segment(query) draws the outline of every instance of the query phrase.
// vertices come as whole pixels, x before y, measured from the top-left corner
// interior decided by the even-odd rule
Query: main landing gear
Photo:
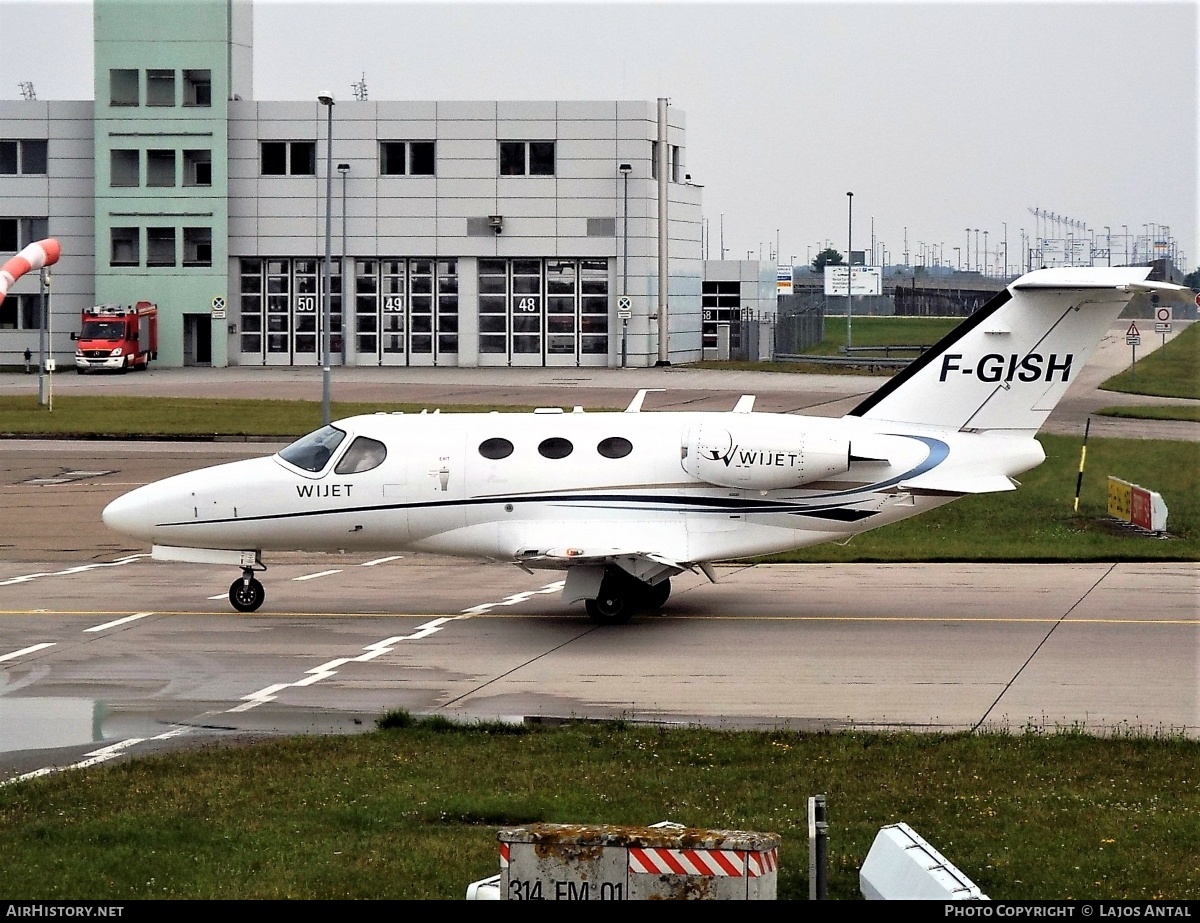
[[[265,590],[262,584],[254,576],[254,570],[248,567],[243,569],[243,575],[232,583],[229,590],[229,601],[238,612],[254,612],[261,606],[265,599]]]
[[[636,611],[657,610],[667,602],[671,591],[670,579],[666,578],[652,585],[634,577],[616,566],[606,569],[597,598],[585,601],[585,608],[592,621],[601,625],[614,625],[627,623]]]

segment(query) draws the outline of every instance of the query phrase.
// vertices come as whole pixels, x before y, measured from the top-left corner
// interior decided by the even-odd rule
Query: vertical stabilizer
[[[1179,286],[1145,282],[1149,268],[1065,268],[1038,270],[1020,277],[913,363],[848,414],[866,419],[962,430],[1037,431],[1131,298],[1141,290],[1179,290]]]

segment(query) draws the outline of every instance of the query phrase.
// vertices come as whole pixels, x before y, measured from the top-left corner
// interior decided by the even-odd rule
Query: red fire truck
[[[139,302],[132,306],[110,304],[93,306],[83,309],[81,332],[71,336],[77,343],[75,358],[77,372],[81,374],[91,370],[111,370],[123,373],[131,369],[146,369],[151,359],[157,359],[157,306],[149,302]]]

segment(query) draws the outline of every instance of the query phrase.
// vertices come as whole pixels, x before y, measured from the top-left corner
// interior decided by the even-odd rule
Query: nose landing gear
[[[247,566],[243,571],[243,575],[232,583],[229,590],[229,601],[238,612],[253,612],[260,608],[265,599],[265,590],[262,584],[254,576],[254,570]]]

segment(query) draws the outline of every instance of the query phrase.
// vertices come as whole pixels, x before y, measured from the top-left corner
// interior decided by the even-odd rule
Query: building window
[[[261,170],[263,175],[315,175],[316,153],[316,141],[296,141],[292,142],[272,141],[263,141],[261,147]]]
[[[19,329],[28,330],[39,330],[41,321],[40,294],[16,295],[10,294],[0,305],[0,329],[9,330]]]
[[[175,92],[175,70],[150,69],[146,71],[147,87],[146,102],[147,106],[172,107],[176,105]]]
[[[188,187],[207,187],[212,185],[212,161],[211,150],[183,150],[183,186]]]
[[[415,141],[409,143],[410,165],[410,175],[435,175],[435,143],[431,141]]]
[[[504,176],[527,175],[540,175],[551,176],[555,175],[555,141],[532,141],[530,142],[500,142],[500,174]]]
[[[26,139],[22,140],[0,140],[0,175],[45,175],[47,171],[48,152],[46,140]]]
[[[435,141],[382,141],[380,145],[380,175],[435,175]]]
[[[114,187],[135,187],[139,185],[140,175],[140,154],[139,150],[120,149],[111,151],[111,166],[110,185]]]
[[[212,107],[212,90],[211,71],[206,69],[202,70],[192,70],[183,70],[183,105],[195,107]]]
[[[680,183],[681,170],[682,166],[681,159],[681,151],[680,147],[676,145],[672,145],[669,150],[671,174],[671,182]]]
[[[147,266],[172,267],[176,266],[176,229],[172,227],[152,227],[147,229]]]
[[[115,106],[137,106],[139,102],[139,72],[135,69],[110,69],[110,105]]]
[[[207,267],[212,265],[212,229],[205,227],[188,227],[183,229],[183,243],[184,251],[183,256],[184,266],[197,267]]]
[[[42,240],[49,236],[48,218],[6,218],[0,220],[0,258],[16,252],[33,242]]]
[[[151,187],[174,187],[176,183],[176,159],[174,150],[147,150],[147,179],[146,186]]]
[[[134,227],[113,227],[111,231],[111,247],[110,266],[137,266],[140,262],[139,239],[139,229]]]

